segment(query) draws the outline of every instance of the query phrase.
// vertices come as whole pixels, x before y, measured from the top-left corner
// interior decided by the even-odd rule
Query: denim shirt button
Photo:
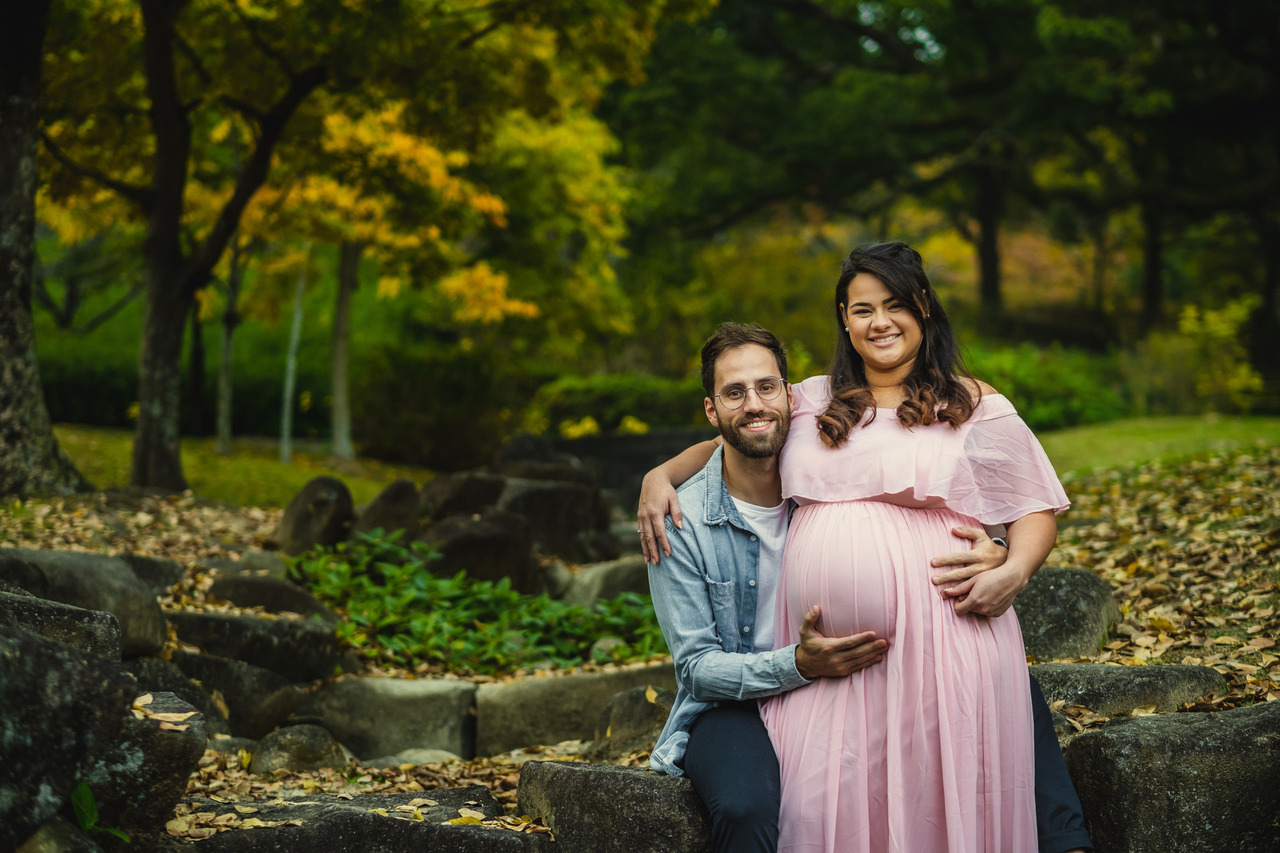
[[[758,538],[757,536],[753,534],[753,535],[750,536],[750,541],[755,542],[759,539]]]
[[[742,633],[746,634],[750,633],[751,629],[751,625],[745,625],[742,629]]]
[[[747,584],[751,587],[755,587],[756,585],[756,581],[755,579],[751,579]]]

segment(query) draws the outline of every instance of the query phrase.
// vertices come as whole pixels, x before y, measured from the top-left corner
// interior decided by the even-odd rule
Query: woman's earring
[[[847,326],[845,326],[844,329],[847,333],[849,331],[849,327]]]

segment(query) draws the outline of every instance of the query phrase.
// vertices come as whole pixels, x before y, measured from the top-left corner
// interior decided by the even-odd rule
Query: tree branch
[[[764,0],[765,5],[802,15],[833,29],[842,31],[851,36],[872,39],[893,63],[899,73],[912,73],[922,71],[925,66],[915,55],[914,50],[891,34],[834,13],[829,9],[810,0]]]
[[[67,170],[111,190],[136,203],[145,211],[149,210],[154,201],[154,194],[151,189],[117,180],[98,170],[73,160],[42,130],[41,138],[50,154]]]

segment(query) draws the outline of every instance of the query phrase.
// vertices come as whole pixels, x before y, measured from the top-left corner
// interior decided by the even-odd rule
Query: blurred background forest
[[[792,354],[792,381],[823,370],[832,345],[831,295],[842,257],[862,241],[899,238],[917,246],[966,346],[971,369],[1008,395],[1037,431],[1150,414],[1280,412],[1280,118],[1280,5],[1271,0],[885,0],[448,0],[186,0],[53,1],[43,48],[33,320],[45,400],[53,421],[135,429],[134,485],[182,486],[176,436],[280,436],[319,440],[339,458],[360,455],[447,470],[482,464],[503,439],[520,430],[567,436],[701,423],[696,367],[699,344],[722,320],[757,321],[777,332]]]

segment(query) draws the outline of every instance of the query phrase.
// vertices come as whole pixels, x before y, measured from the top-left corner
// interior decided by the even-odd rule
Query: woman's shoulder
[[[1011,401],[988,383],[984,381],[966,377],[962,380],[974,399],[975,405],[973,420],[977,421],[993,419],[1017,414],[1016,410]]]
[[[988,396],[998,396],[999,392],[987,382],[969,377],[961,377],[961,381],[975,399]]]
[[[830,400],[831,395],[830,377],[826,375],[819,375],[810,377],[792,385],[793,392],[797,408],[812,407],[825,407]]]

